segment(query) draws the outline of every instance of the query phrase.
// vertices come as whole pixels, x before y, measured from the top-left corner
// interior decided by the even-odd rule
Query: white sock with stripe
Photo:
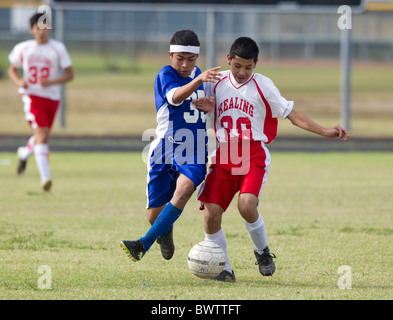
[[[18,148],[18,155],[19,159],[24,161],[33,154],[34,151],[35,137],[33,134],[29,139],[26,145],[26,146]]]

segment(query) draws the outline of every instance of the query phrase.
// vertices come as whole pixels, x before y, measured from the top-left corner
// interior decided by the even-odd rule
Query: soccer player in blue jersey
[[[149,155],[147,185],[147,217],[152,226],[142,238],[134,241],[122,240],[120,244],[122,248],[133,261],[139,261],[149,249],[156,240],[160,245],[162,255],[167,260],[171,259],[174,253],[173,232],[173,224],[180,216],[186,204],[198,186],[204,179],[206,171],[207,155],[206,112],[208,104],[199,106],[193,105],[194,100],[205,96],[202,82],[214,82],[220,79],[220,74],[216,71],[221,67],[216,67],[203,72],[196,66],[200,45],[197,35],[192,30],[183,30],[175,33],[170,42],[169,55],[172,65],[164,66],[159,72],[155,80],[154,88],[157,113],[156,139],[150,145]]]

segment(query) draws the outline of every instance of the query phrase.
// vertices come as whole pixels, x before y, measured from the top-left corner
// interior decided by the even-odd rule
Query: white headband
[[[170,45],[170,49],[169,51],[173,53],[184,52],[190,53],[199,54],[199,51],[200,47],[198,46],[190,46],[174,45]]]

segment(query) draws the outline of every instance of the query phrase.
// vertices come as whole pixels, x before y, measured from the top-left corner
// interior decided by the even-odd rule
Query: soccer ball
[[[188,266],[191,272],[196,276],[203,279],[212,279],[219,275],[223,271],[226,261],[225,254],[222,248],[218,245],[212,242],[208,241],[202,241],[192,247],[188,255]]]

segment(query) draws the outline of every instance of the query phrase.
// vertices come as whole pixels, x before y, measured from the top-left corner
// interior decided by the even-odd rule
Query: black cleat
[[[52,181],[51,180],[47,180],[41,183],[41,185],[42,189],[46,192],[49,192],[51,189],[52,185]]]
[[[141,240],[131,241],[125,240],[120,241],[120,245],[123,250],[129,257],[131,259],[136,262],[137,261],[141,260],[145,253],[144,245],[142,241]]]
[[[17,173],[18,175],[22,175],[25,171],[27,163],[27,161],[26,160],[22,160],[20,158],[18,164],[17,169]]]
[[[235,283],[236,281],[235,275],[233,270],[231,274],[229,271],[223,270],[218,276],[213,279],[213,280],[225,282]]]
[[[259,269],[260,273],[264,276],[272,276],[276,268],[273,259],[277,257],[273,254],[271,254],[268,246],[266,246],[262,253],[263,254],[260,254],[255,251],[254,252],[255,256],[257,260],[256,265],[259,265]]]
[[[157,243],[160,245],[161,253],[165,260],[170,260],[173,256],[175,248],[173,240],[173,224],[168,235],[166,236],[161,236],[157,239]]]

